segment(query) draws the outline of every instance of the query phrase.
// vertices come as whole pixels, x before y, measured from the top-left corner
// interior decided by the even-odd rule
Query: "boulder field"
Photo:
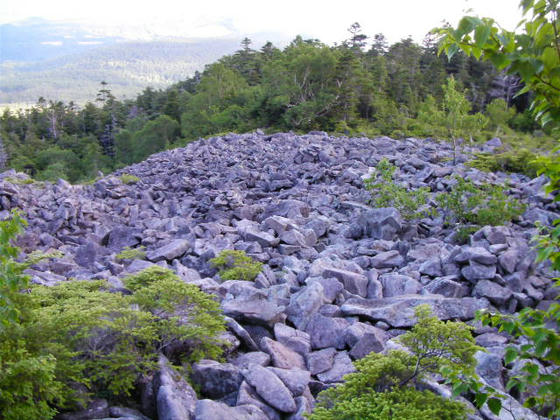
[[[542,191],[545,178],[530,179],[520,174],[484,173],[464,165],[470,153],[480,149],[464,147],[453,164],[453,150],[449,144],[411,138],[403,140],[333,137],[319,131],[303,135],[284,133],[268,135],[258,131],[242,135],[232,134],[193,142],[182,148],[163,152],[88,185],[71,185],[61,180],[54,184],[26,183],[26,175],[8,171],[0,176],[0,218],[8,218],[10,209],[21,208],[30,224],[18,242],[24,252],[58,250],[63,256],[42,262],[28,270],[34,283],[52,285],[72,279],[107,279],[115,289],[123,288],[121,278],[155,264],[171,268],[186,282],[194,284],[219,299],[229,329],[223,338],[229,342],[225,362],[202,360],[193,366],[191,384],[173,373],[165,356],[161,354],[158,372],[143,391],[141,412],[97,400],[86,412],[64,414],[65,419],[119,418],[124,419],[282,419],[297,420],[312,409],[316,395],[354,370],[352,362],[370,353],[398,347],[394,339],[414,325],[414,306],[428,302],[440,319],[464,321],[474,326],[476,342],[488,350],[477,354],[479,375],[490,385],[505,392],[505,382],[520,366],[503,364],[504,348],[513,341],[510,336],[472,321],[477,310],[487,308],[510,313],[529,307],[544,307],[558,295],[546,264],[536,264],[532,237],[538,233],[537,222],[548,225],[559,216],[557,203]],[[464,245],[454,242],[455,228],[445,226],[441,211],[417,221],[405,221],[396,208],[372,208],[363,181],[384,156],[398,168],[394,180],[410,188],[429,187],[429,205],[436,208],[435,196],[451,190],[454,175],[479,183],[486,182],[506,186],[506,193],[527,204],[525,213],[507,226],[483,226]],[[221,280],[208,261],[224,249],[242,250],[265,265],[255,281]],[[499,418],[538,418],[513,397],[506,396],[511,412]],[[146,260],[120,260],[115,256],[125,248],[146,247]],[[125,173],[139,177],[139,182],[124,184],[119,177]],[[483,410],[471,418],[496,419],[489,411]],[[435,382],[433,388],[445,394],[445,388]]]

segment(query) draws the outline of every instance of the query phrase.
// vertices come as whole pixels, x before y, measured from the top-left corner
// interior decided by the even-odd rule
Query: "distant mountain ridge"
[[[162,88],[191,76],[197,70],[202,70],[205,65],[239,49],[241,37],[185,39],[187,38],[143,40],[132,40],[121,37],[107,36],[72,23],[60,23],[33,18],[18,23],[0,25],[0,105],[35,103],[39,97],[55,100],[72,101],[81,104],[94,99],[102,80],[107,82],[117,98],[133,97],[147,87]],[[258,46],[268,40],[286,42],[279,34],[255,34],[250,36]]]

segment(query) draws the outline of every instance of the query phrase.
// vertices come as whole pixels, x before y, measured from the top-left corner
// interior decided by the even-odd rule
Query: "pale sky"
[[[382,31],[391,43],[411,35],[419,43],[430,29],[441,24],[444,19],[453,24],[469,9],[473,9],[474,14],[493,17],[507,29],[513,30],[521,17],[518,5],[520,0],[279,0],[273,1],[257,0],[79,0],[5,0],[0,2],[0,23],[8,23],[32,17],[40,17],[52,20],[72,22],[76,21],[108,27],[117,34],[124,35],[140,30],[155,35],[200,37],[271,32],[282,33],[291,38],[298,34],[317,38],[326,43],[340,42],[348,37],[347,29],[353,22],[360,22],[364,34],[371,36]]]

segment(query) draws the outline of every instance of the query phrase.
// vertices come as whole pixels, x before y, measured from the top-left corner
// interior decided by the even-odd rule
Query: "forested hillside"
[[[438,57],[435,37],[428,36],[420,46],[408,38],[389,46],[381,33],[368,39],[357,23],[349,29],[349,38],[337,45],[328,46],[315,39],[296,38],[282,51],[269,42],[258,50],[253,49],[250,39],[244,39],[239,50],[206,67],[203,72],[161,91],[148,87],[134,99],[117,101],[112,86],[102,82],[96,97],[81,108],[70,102],[39,100],[33,108],[16,112],[4,111],[1,118],[2,165],[24,171],[41,180],[54,180],[60,177],[76,182],[92,179],[101,171],[105,173],[141,160],[155,152],[184,144],[197,138],[223,132],[244,132],[252,129],[308,131],[316,129],[343,134],[386,134],[397,138],[412,135],[424,137],[482,140],[498,135],[513,144],[531,145],[522,133],[532,133],[536,127],[527,110],[528,94],[516,96],[522,85],[517,78],[500,73],[489,63],[459,54],[449,61],[443,56]],[[452,112],[462,114],[459,123]],[[119,66],[115,61],[106,66]]]

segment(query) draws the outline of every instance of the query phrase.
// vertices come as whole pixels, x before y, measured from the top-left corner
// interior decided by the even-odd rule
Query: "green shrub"
[[[139,259],[144,260],[146,257],[145,247],[141,246],[137,248],[131,248],[127,246],[123,249],[122,249],[120,253],[116,255],[116,258],[120,260],[135,259]]]
[[[525,210],[525,205],[517,200],[506,195],[503,187],[490,184],[475,185],[472,181],[455,176],[456,183],[450,191],[437,196],[436,200],[444,212],[445,219],[447,224],[457,223],[459,231],[457,235],[465,237],[471,232],[479,227],[490,225],[495,226],[504,224],[521,215]]]
[[[393,181],[393,174],[397,168],[384,158],[378,163],[375,173],[364,181],[365,188],[372,193],[371,204],[377,207],[395,207],[405,219],[410,220],[429,216],[433,213],[431,209],[426,206],[430,190],[428,187],[424,187],[412,190],[404,187]]]
[[[315,411],[308,417],[312,420],[367,419],[461,419],[466,418],[467,408],[463,403],[441,397],[428,391],[420,391],[422,381],[429,374],[447,372],[450,378],[464,377],[476,379],[474,353],[481,348],[475,345],[471,332],[471,327],[459,322],[443,322],[433,316],[428,305],[421,305],[416,308],[418,322],[411,330],[400,337],[401,343],[408,347],[410,353],[400,350],[392,350],[385,354],[370,353],[362,359],[354,362],[357,371],[345,376],[345,383],[319,393]]]
[[[193,285],[185,284],[170,270],[155,266],[123,280],[133,293],[129,295],[110,292],[108,283],[101,280],[88,282],[76,281],[64,282],[52,287],[34,286],[29,289],[29,279],[22,272],[36,258],[20,263],[14,261],[20,250],[10,243],[20,231],[24,221],[15,213],[11,219],[0,223],[0,297],[1,301],[0,346],[0,411],[2,419],[52,419],[59,409],[69,409],[85,402],[93,395],[118,398],[129,396],[140,376],[151,374],[156,367],[158,354],[172,345],[182,351],[174,356],[184,362],[192,362],[204,357],[217,358],[222,350],[219,335],[225,329],[218,303]]]
[[[123,184],[128,184],[126,185],[134,184],[140,181],[140,177],[139,179],[138,177],[127,173],[123,173],[119,178]]]
[[[224,250],[216,257],[211,259],[210,262],[213,267],[218,269],[221,279],[226,280],[240,280],[253,281],[262,269],[262,263],[254,261],[251,257],[247,256],[245,252],[240,250]]]
[[[4,180],[13,184],[22,185],[26,185],[33,184],[37,181],[35,181],[31,178],[24,178],[6,177],[8,178],[4,178]]]
[[[470,166],[486,172],[495,172],[499,171],[511,173],[520,173],[533,178],[537,176],[538,165],[535,162],[537,155],[527,149],[518,149],[520,150],[509,151],[498,153],[480,153],[476,154],[474,159],[466,164]]]

